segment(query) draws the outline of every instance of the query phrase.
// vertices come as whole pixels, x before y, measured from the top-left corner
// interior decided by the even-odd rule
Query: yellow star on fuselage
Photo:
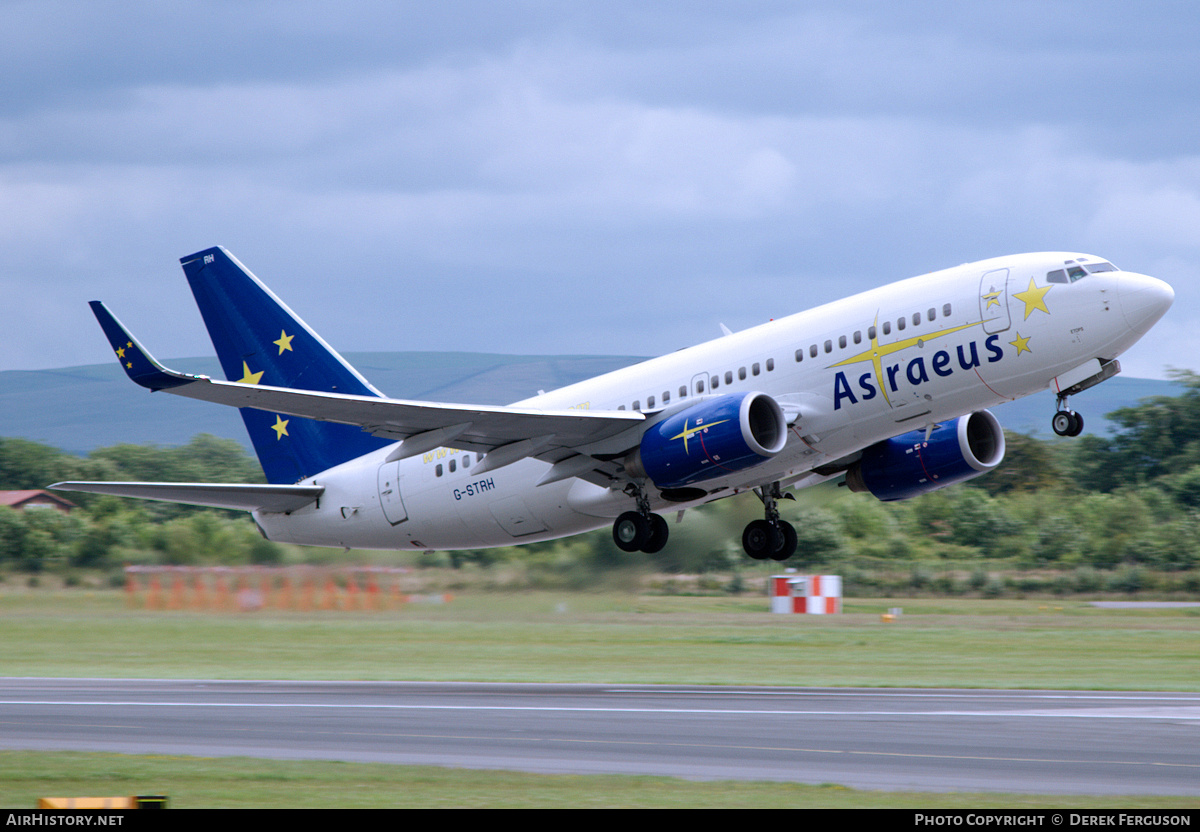
[[[985,309],[1000,305],[1000,296],[1002,293],[998,291],[992,291],[981,296],[987,301]]]
[[[283,436],[288,435],[287,426],[290,420],[283,420],[277,413],[276,422],[271,428],[277,432],[277,440],[281,440]]]
[[[1012,346],[1016,347],[1018,356],[1023,352],[1033,352],[1028,345],[1029,337],[1022,337],[1018,331],[1016,334],[1016,340],[1009,342]]]
[[[252,384],[258,384],[265,371],[261,371],[257,373],[252,373],[249,368],[247,363],[243,361],[244,374],[242,378],[237,380],[239,383]]]
[[[279,356],[286,350],[289,351],[293,351],[291,344],[292,339],[296,336],[292,335],[287,335],[285,331],[281,329],[281,339],[271,342],[279,346]]]
[[[1021,301],[1025,304],[1024,319],[1028,318],[1033,311],[1038,309],[1049,314],[1044,298],[1052,286],[1048,285],[1040,288],[1036,286],[1035,279],[1031,277],[1027,291],[1013,294],[1014,298]]]

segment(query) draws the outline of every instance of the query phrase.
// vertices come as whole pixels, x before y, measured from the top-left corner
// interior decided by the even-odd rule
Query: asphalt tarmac
[[[274,682],[71,679],[0,679],[0,748],[98,750],[126,753],[319,759],[520,770],[533,772],[654,774],[696,779],[743,779],[825,783],[880,790],[988,791],[1060,794],[1200,795],[1200,693],[762,688],[680,686],[349,682]]]

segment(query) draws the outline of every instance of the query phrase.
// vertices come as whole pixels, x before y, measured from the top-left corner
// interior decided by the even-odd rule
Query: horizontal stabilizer
[[[252,511],[285,512],[297,510],[317,500],[325,490],[323,486],[244,484],[67,481],[54,484],[48,487],[53,490],[86,492],[229,509]]]

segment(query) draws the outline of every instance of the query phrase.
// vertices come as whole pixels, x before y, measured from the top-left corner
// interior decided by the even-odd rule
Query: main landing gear
[[[624,512],[615,521],[613,527],[613,539],[618,548],[626,552],[641,551],[648,554],[657,553],[665,547],[669,537],[669,529],[667,521],[659,515],[651,513],[648,499],[643,490],[631,485],[626,491],[630,491],[637,501],[637,510]]]
[[[797,534],[793,525],[779,518],[777,502],[782,496],[779,482],[774,482],[754,491],[764,503],[765,519],[753,521],[746,526],[742,539],[744,551],[752,558],[758,560],[771,559],[777,561],[785,561],[795,553],[797,546]]]
[[[1059,397],[1057,405],[1057,411],[1052,419],[1052,429],[1057,436],[1076,437],[1082,432],[1084,424],[1083,417],[1078,413],[1069,409],[1067,397]]]

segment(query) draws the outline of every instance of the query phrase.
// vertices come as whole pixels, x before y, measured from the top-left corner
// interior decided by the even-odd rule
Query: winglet
[[[176,372],[161,365],[113,315],[101,301],[90,301],[90,306],[119,360],[121,367],[134,382],[153,391],[175,388],[207,377]]]

